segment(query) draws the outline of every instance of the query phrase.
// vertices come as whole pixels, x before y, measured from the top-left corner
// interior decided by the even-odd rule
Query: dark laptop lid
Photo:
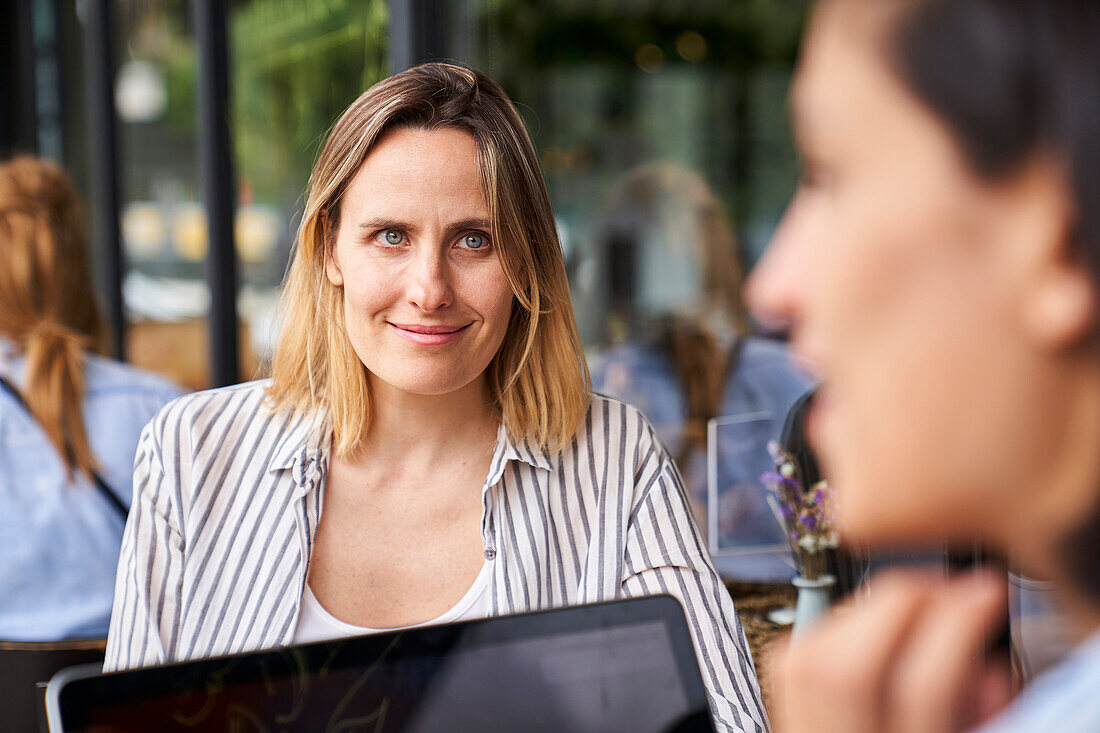
[[[63,671],[50,682],[46,698],[51,731],[185,731],[208,730],[263,731],[562,731],[713,731],[710,710],[681,606],[672,596],[656,596],[393,632],[109,674]]]

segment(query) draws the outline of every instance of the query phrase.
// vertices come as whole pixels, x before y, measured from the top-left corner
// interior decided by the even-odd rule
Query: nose
[[[797,326],[803,312],[804,298],[807,291],[805,279],[806,260],[803,249],[805,234],[797,198],[788,209],[761,259],[754,268],[745,286],[745,300],[755,319],[769,332],[787,332]]]
[[[417,255],[409,273],[407,287],[407,301],[424,312],[433,312],[450,306],[453,302],[453,291],[450,268],[446,256],[435,248],[423,248]]]

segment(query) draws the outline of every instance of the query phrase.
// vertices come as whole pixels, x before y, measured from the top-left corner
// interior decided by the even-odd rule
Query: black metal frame
[[[240,361],[236,302],[237,270],[234,237],[234,214],[237,195],[229,127],[229,68],[226,4],[220,0],[191,0],[190,4],[199,56],[198,135],[199,173],[208,219],[210,245],[206,263],[206,279],[211,297],[208,325],[211,387],[236,383],[240,378]]]
[[[389,18],[389,49],[391,74],[428,61],[444,59],[446,44],[445,31],[446,27],[445,16],[448,10],[448,4],[442,0],[388,0]]]
[[[30,0],[0,0],[0,16],[7,20],[0,27],[0,47],[5,49],[0,59],[4,62],[0,66],[0,153],[5,157],[15,152],[36,153],[37,147],[36,91],[34,74],[35,62],[33,44],[32,11]]]
[[[113,61],[114,37],[113,1],[107,0],[86,0],[84,17],[85,29],[84,47],[88,142],[90,203],[92,230],[92,245],[98,289],[104,302],[111,329],[111,355],[122,360],[125,355],[125,323],[122,294],[122,276],[124,269],[120,227],[120,170],[118,154],[118,138],[114,91],[115,65]]]
[[[191,0],[191,7],[199,56],[198,130],[198,155],[203,197],[208,215],[210,244],[206,267],[206,280],[212,297],[208,325],[210,352],[210,384],[216,387],[239,381],[239,348],[236,304],[237,272],[233,228],[236,190],[228,121],[228,55],[226,6],[216,0]],[[120,202],[120,169],[118,153],[118,125],[114,103],[114,23],[111,0],[86,0],[84,37],[88,116],[88,138],[93,248],[99,291],[104,299],[112,333],[111,353],[117,358],[125,357],[125,322],[122,294],[124,265],[119,218]]]

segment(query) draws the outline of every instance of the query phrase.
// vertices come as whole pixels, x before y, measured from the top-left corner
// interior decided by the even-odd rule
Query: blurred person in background
[[[985,733],[1096,733],[1100,726],[1100,350],[1100,4],[1088,0],[821,0],[812,19],[793,91],[794,124],[805,169],[804,180],[750,286],[750,303],[760,316],[790,325],[794,347],[816,365],[824,385],[810,418],[810,436],[836,494],[846,536],[873,544],[979,542],[1003,554],[1023,574],[1050,579],[1076,637],[1075,649],[1011,700],[1007,670],[984,662],[983,649],[1004,614],[1004,578],[972,573],[945,581],[915,573],[882,578],[867,597],[841,607],[775,659],[779,732],[883,733],[980,729]]]
[[[778,439],[791,406],[813,383],[795,364],[783,343],[755,336],[742,296],[743,267],[733,233],[720,201],[700,174],[668,162],[643,165],[628,173],[612,194],[603,231],[611,278],[610,346],[593,365],[593,388],[636,406],[651,422],[682,472],[698,521],[707,526],[707,425],[711,418],[765,413],[767,420],[754,424],[751,447],[741,446],[720,452],[736,459],[719,463],[719,531],[726,541],[741,544],[786,543],[767,505],[758,477],[774,467],[767,451],[767,441]],[[745,478],[753,490],[745,491]]]
[[[296,250],[284,289],[284,324],[276,347],[272,379],[193,394],[167,406],[144,432],[135,469],[136,506],[124,541],[105,667],[110,670],[662,592],[675,595],[686,608],[716,723],[721,730],[763,732],[767,725],[750,653],[733,606],[695,530],[679,476],[647,421],[627,404],[591,394],[552,211],[535,150],[517,112],[498,83],[468,68],[426,63],[373,85],[342,114],[325,143],[311,178]]]
[[[163,404],[181,392],[163,379],[95,354],[105,344],[106,328],[97,305],[87,267],[84,224],[77,193],[64,173],[56,165],[30,157],[18,157],[0,165],[0,546],[0,639],[37,641],[106,636],[120,544],[130,498],[133,466],[139,432]]]

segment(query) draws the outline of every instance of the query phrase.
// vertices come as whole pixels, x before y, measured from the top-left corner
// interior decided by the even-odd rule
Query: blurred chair
[[[103,662],[106,639],[91,639],[51,642],[0,641],[0,703],[0,719],[3,729],[15,733],[30,733],[48,730],[45,718],[45,685],[55,672],[73,665]]]

